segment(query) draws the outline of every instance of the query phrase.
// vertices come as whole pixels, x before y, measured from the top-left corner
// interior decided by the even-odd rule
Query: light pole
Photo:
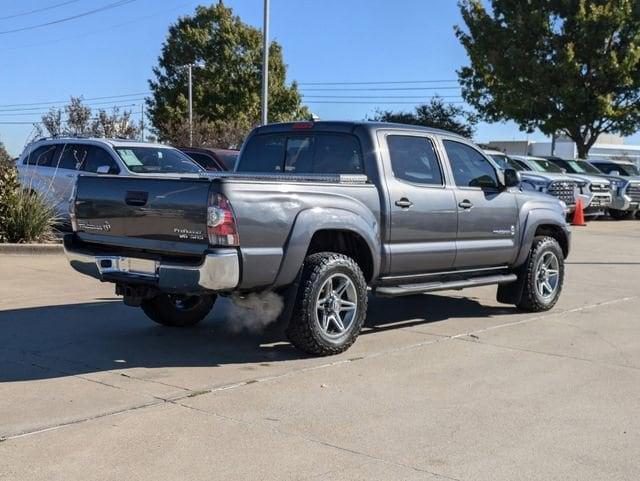
[[[188,64],[187,69],[188,67],[188,93],[189,115],[189,146],[192,147],[193,143],[193,112],[192,89],[192,72],[193,64]]]
[[[263,54],[262,77],[261,108],[261,124],[264,125],[268,123],[268,75],[269,53],[269,0],[264,0],[263,33]]]
[[[204,67],[205,63],[202,61],[198,61],[178,67],[179,70],[187,69],[188,73],[188,98],[189,120],[189,146],[192,146],[193,142],[193,90],[192,86],[193,84],[193,80],[192,71],[194,67]]]

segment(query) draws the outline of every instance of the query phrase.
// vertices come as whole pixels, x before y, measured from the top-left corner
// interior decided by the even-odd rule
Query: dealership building
[[[640,145],[632,145],[624,144],[624,138],[616,135],[601,135],[596,143],[590,150],[588,157],[591,160],[631,160],[640,166]],[[535,142],[524,140],[522,141],[492,141],[485,144],[492,148],[499,150],[511,155],[520,155],[543,156],[552,155],[552,142]],[[577,149],[575,143],[565,137],[559,137],[556,142],[555,146],[554,155],[564,158],[577,158]]]

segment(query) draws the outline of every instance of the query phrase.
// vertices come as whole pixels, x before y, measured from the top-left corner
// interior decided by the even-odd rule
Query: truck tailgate
[[[207,229],[206,225],[208,198],[212,182],[206,179],[121,177],[115,176],[80,176],[77,182],[75,202],[75,212],[78,237],[83,241],[123,247],[136,250],[178,255],[202,255],[208,246]]]

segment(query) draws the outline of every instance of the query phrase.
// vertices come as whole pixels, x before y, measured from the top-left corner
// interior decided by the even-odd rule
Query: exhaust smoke
[[[274,322],[282,312],[284,308],[284,299],[279,295],[270,291],[254,293],[243,296],[237,295],[233,295],[229,297],[230,302],[226,302],[223,307],[221,314],[225,325],[228,330],[235,333],[246,331],[253,333],[259,333],[263,331],[265,327]]]

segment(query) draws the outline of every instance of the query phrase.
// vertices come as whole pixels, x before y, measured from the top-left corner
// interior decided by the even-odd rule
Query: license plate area
[[[135,258],[115,256],[101,256],[96,258],[96,262],[98,269],[101,274],[112,273],[124,273],[138,276],[157,277],[159,265],[157,261],[146,259]]]

